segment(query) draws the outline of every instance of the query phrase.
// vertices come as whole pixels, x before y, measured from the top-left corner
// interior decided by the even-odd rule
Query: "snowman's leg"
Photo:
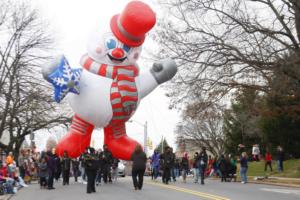
[[[63,156],[65,150],[66,151],[67,151],[69,156],[73,158],[75,158],[79,156],[90,144],[91,137],[94,127],[95,126],[85,121],[76,115],[73,118],[68,134],[63,137],[59,142],[56,148],[56,152],[59,156]]]
[[[104,128],[104,142],[108,147],[108,148],[112,153],[114,157],[124,160],[130,160],[130,158],[136,146],[136,145],[140,145],[138,142],[127,136],[126,132],[125,123],[119,123],[116,125],[108,125],[108,126]]]

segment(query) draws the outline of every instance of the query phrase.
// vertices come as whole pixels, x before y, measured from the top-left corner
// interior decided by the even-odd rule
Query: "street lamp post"
[[[147,149],[148,151],[147,146],[147,120],[144,125],[144,151],[147,156]]]
[[[128,122],[135,122],[141,126],[145,127],[144,128],[144,151],[147,156],[147,150],[148,152],[147,145],[147,136],[148,138],[147,133],[147,122],[146,120],[144,124],[139,122],[135,120],[131,120]]]

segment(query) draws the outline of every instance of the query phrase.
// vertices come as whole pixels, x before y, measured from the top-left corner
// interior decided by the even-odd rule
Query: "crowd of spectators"
[[[0,195],[7,194],[13,194],[17,192],[20,187],[27,187],[33,181],[37,181],[40,185],[40,189],[47,189],[51,190],[55,189],[54,184],[57,181],[62,177],[62,185],[69,185],[69,180],[70,176],[74,177],[75,182],[79,182],[78,177],[82,176],[80,180],[84,185],[88,183],[86,160],[84,156],[86,152],[83,153],[80,157],[71,159],[68,155],[68,151],[64,153],[64,156],[60,157],[56,155],[55,148],[47,151],[38,152],[33,148],[29,148],[27,149],[21,149],[18,155],[15,157],[11,151],[7,155],[4,150],[0,150],[1,159],[0,160]],[[104,152],[100,149],[95,152],[97,159],[97,168],[95,172],[95,182],[100,186],[102,179],[104,183],[110,183],[117,180],[118,173],[117,171],[119,160],[114,158],[110,152],[104,145]]]
[[[225,155],[215,156],[208,155],[204,147],[198,152],[191,156],[186,152],[180,157],[176,156],[171,147],[165,147],[161,154],[156,149],[153,154],[149,159],[149,169],[146,169],[150,174],[154,181],[161,175],[163,183],[167,184],[171,181],[175,182],[180,176],[185,184],[187,181],[187,176],[192,175],[194,183],[199,183],[204,184],[204,177],[216,177],[220,178],[221,182],[227,182],[236,181],[237,177],[238,165],[239,162],[239,170],[242,184],[247,182],[248,161],[259,162],[264,159],[265,172],[269,168],[272,173],[273,169],[273,158],[271,153],[267,148],[263,156],[261,153],[258,145],[253,145],[252,152],[252,156],[248,156],[246,152],[242,151],[240,156]],[[38,152],[33,148],[21,149],[16,159],[12,151],[7,153],[0,149],[0,195],[7,193],[16,193],[20,187],[26,187],[33,181],[38,181],[41,189],[54,189],[54,180],[58,181],[62,176],[62,185],[69,185],[69,177],[73,176],[76,183],[81,176],[80,180],[83,184],[87,184],[87,178],[85,156],[87,152],[84,152],[80,157],[71,159],[66,151],[63,157],[58,157],[55,152],[55,148],[47,151]],[[96,185],[100,185],[102,181],[105,183],[111,183],[117,180],[118,172],[118,166],[119,160],[113,157],[105,144],[103,151],[100,149],[95,152],[97,163],[94,180]],[[278,172],[283,172],[284,153],[282,147],[278,146],[276,155],[277,161]],[[241,150],[244,150],[244,146],[240,146]]]
[[[252,156],[248,156],[243,145],[239,146],[240,155],[222,154],[218,156],[207,155],[204,147],[200,152],[195,152],[193,156],[190,156],[188,152],[184,152],[181,156],[175,156],[171,148],[167,147],[161,154],[157,149],[150,158],[152,179],[155,180],[160,176],[162,177],[162,181],[167,184],[172,179],[175,183],[177,178],[182,177],[182,181],[186,184],[187,179],[185,178],[189,175],[193,176],[194,183],[198,183],[204,184],[204,177],[215,177],[220,178],[221,182],[237,182],[237,171],[239,170],[241,181],[241,183],[247,183],[248,162],[257,162],[264,161],[264,171],[267,172],[268,168],[273,172],[273,158],[271,153],[267,148],[264,153],[266,154],[262,155],[258,144],[254,144],[252,148]],[[282,172],[283,170],[284,153],[282,147],[278,145],[276,153],[278,172]]]
[[[19,188],[24,187],[28,187],[25,180],[24,181],[25,175],[25,173],[29,173],[32,171],[31,170],[35,169],[34,162],[31,156],[29,157],[28,155],[28,160],[24,160],[23,166],[24,166],[22,169],[17,166],[17,162],[12,152],[9,152],[7,156],[4,152],[4,151],[0,150],[1,159],[0,160],[0,195],[2,195],[8,193],[12,194],[16,193]]]

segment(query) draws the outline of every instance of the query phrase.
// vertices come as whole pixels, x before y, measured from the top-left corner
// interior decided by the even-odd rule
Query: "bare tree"
[[[52,137],[49,137],[47,140],[45,149],[48,151],[50,151],[54,148],[55,148],[57,144],[56,140]]]
[[[0,42],[0,116],[1,120],[0,127],[0,139],[3,134],[9,134],[10,142],[7,144],[0,143],[0,147],[8,151],[15,150],[16,155],[20,147],[26,136],[32,132],[43,129],[47,129],[62,123],[68,123],[69,119],[62,110],[62,107],[57,107],[51,97],[51,93],[46,82],[44,82],[40,73],[40,67],[47,59],[51,49],[53,41],[51,34],[47,29],[47,25],[39,19],[37,11],[25,3],[13,3],[10,1],[6,0],[0,2],[0,31],[1,35]]]
[[[199,100],[213,103],[221,101],[235,90],[242,87],[247,88],[253,88],[263,92],[269,92],[269,85],[273,75],[273,71],[278,68],[277,61],[286,61],[284,55],[299,51],[300,31],[300,2],[297,0],[169,0],[160,2],[165,11],[166,15],[161,19],[157,32],[153,37],[161,46],[159,56],[170,55],[177,60],[179,66],[179,72],[176,79],[168,86],[169,90],[169,96],[173,97],[173,105],[184,102],[194,102]]]
[[[199,150],[202,147],[206,147],[212,154],[216,156],[224,153],[224,137],[222,129],[223,124],[222,115],[219,109],[210,107],[210,109],[203,112],[199,115],[200,114],[196,111],[201,107],[206,105],[195,104],[187,107],[187,108],[184,112],[182,122],[178,126],[176,131],[177,135],[180,140],[185,139],[191,139],[199,146]]]

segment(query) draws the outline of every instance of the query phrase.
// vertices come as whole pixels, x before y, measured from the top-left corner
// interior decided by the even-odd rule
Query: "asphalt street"
[[[186,184],[179,180],[175,183],[171,183],[168,185],[161,184],[161,181],[152,181],[148,178],[146,178],[143,190],[139,191],[134,191],[132,184],[131,177],[124,178],[119,178],[117,182],[110,184],[106,184],[96,187],[97,193],[86,194],[86,185],[71,181],[70,185],[62,186],[61,182],[55,182],[55,190],[41,190],[38,184],[31,184],[28,188],[24,188],[11,198],[13,200],[89,200],[103,199],[110,200],[157,200],[161,199],[176,200],[208,200],[260,200],[293,200],[300,199],[300,189],[265,185],[259,184],[224,183],[217,180],[206,180],[206,185],[194,184],[190,178]]]

